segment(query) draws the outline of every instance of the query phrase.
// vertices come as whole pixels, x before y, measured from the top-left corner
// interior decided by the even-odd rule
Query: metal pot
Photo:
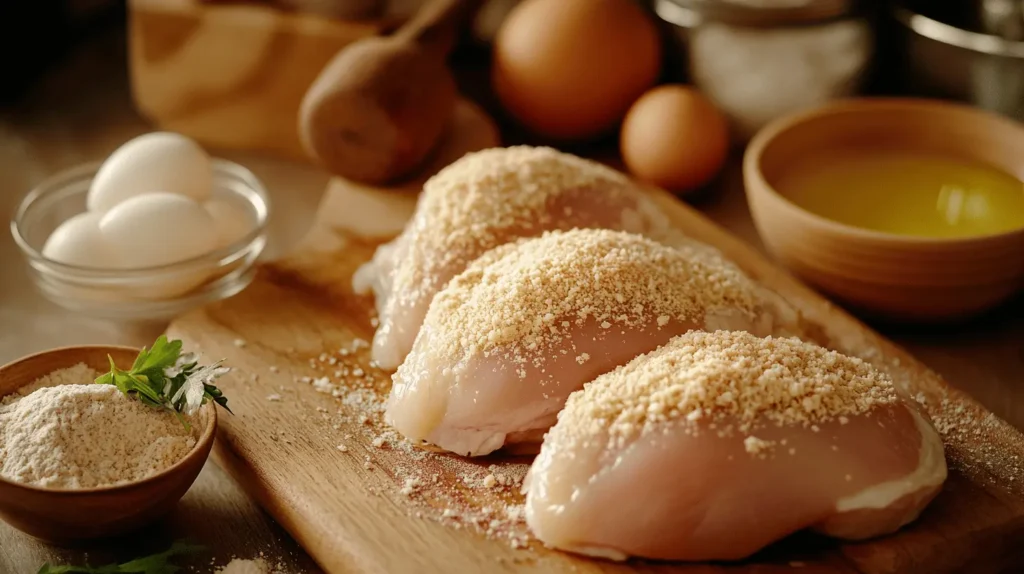
[[[893,7],[893,15],[901,39],[902,71],[902,91],[926,96],[956,99],[1024,121],[1024,41],[1010,39],[972,29],[992,24],[983,14],[968,14],[948,12],[937,14],[932,11],[938,3],[900,1]]]
[[[874,48],[874,35],[870,21],[862,13],[862,3],[856,0],[780,0],[770,3],[745,0],[655,0],[653,4],[657,15],[672,26],[678,43],[685,74],[729,117],[737,144],[747,140],[767,123],[781,116],[859,92],[869,69]]]

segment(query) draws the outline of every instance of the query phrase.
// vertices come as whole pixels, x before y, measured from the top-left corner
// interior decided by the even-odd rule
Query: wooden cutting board
[[[800,534],[742,564],[694,565],[638,562],[620,564],[584,559],[552,551],[526,539],[525,526],[506,515],[520,498],[515,482],[529,461],[493,458],[469,461],[405,447],[379,421],[379,405],[389,386],[388,374],[373,368],[364,343],[373,337],[373,300],[352,294],[349,277],[381,241],[397,232],[414,207],[416,183],[404,191],[381,190],[333,182],[320,208],[318,221],[301,249],[289,259],[262,268],[254,284],[240,295],[177,319],[168,331],[211,357],[224,357],[236,369],[223,384],[236,415],[222,417],[216,454],[219,462],[330,572],[434,573],[521,572],[642,572],[762,574],[784,572],[891,574],[1024,572],[1024,437],[904,352],[822,298],[695,211],[658,189],[650,192],[673,221],[692,236],[717,246],[756,279],[786,297],[803,314],[809,336],[824,346],[864,358],[887,372],[925,403],[944,436],[951,473],[946,487],[920,520],[892,537],[848,545]],[[485,146],[494,132],[463,126],[438,160],[439,165],[465,150]]]

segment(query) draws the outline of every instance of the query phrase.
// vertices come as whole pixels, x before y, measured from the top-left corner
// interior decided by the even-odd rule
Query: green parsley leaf
[[[186,554],[193,554],[203,550],[202,546],[187,543],[183,541],[177,541],[166,551],[156,554],[139,558],[120,564],[111,564],[98,567],[65,565],[53,566],[48,563],[43,565],[37,574],[174,574],[182,569],[170,561],[174,558]]]
[[[118,368],[110,356],[110,372],[96,378],[94,383],[115,385],[125,395],[152,407],[173,412],[186,429],[191,429],[183,414],[191,414],[203,404],[211,400],[231,412],[227,405],[227,399],[211,381],[231,370],[221,366],[219,362],[201,368],[194,354],[182,354],[182,340],[169,340],[162,334],[149,349],[143,348],[135,360],[131,369],[126,371]]]
[[[210,384],[204,384],[205,392],[205,398],[208,400],[214,400],[219,405],[230,413],[233,414],[233,413],[227,404],[228,400],[223,394],[221,390],[215,386]]]
[[[161,382],[164,378],[164,370],[168,367],[174,366],[182,352],[182,341],[178,340],[170,341],[162,334],[148,351],[144,347],[132,367],[132,372],[146,377],[155,384]]]

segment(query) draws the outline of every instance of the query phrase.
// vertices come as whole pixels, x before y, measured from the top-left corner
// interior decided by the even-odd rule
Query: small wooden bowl
[[[966,106],[930,100],[869,98],[837,102],[821,108],[785,117],[767,126],[751,141],[744,158],[744,176],[748,201],[758,232],[772,254],[795,273],[847,305],[868,314],[901,321],[934,322],[966,318],[1003,302],[1024,287],[1024,228],[1001,234],[957,239],[933,239],[888,234],[842,224],[808,212],[788,200],[772,186],[783,171],[792,169],[817,149],[864,146],[934,152],[986,163],[1024,181],[1024,125]]]
[[[158,474],[137,482],[117,486],[83,489],[53,489],[17,483],[0,478],[0,518],[23,532],[48,541],[65,542],[114,536],[125,533],[149,523],[170,511],[195,481],[209,456],[215,437],[217,414],[212,402],[201,407],[206,424],[194,448],[181,460]],[[55,349],[26,357],[0,367],[0,397],[5,396],[53,371],[82,363],[102,372],[109,369],[108,353],[122,369],[131,365],[140,350],[127,347],[111,346],[79,346]]]

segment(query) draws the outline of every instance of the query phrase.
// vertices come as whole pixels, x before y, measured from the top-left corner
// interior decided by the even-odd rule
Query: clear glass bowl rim
[[[269,216],[269,200],[266,190],[258,178],[247,168],[234,162],[219,158],[211,158],[213,174],[223,174],[243,182],[246,188],[245,197],[256,211],[256,224],[249,234],[232,244],[202,255],[173,263],[140,268],[109,269],[86,267],[59,262],[46,257],[28,241],[23,232],[23,222],[32,206],[46,196],[62,191],[74,181],[94,177],[103,161],[87,162],[58,172],[47,178],[31,190],[20,202],[11,223],[11,232],[16,243],[32,264],[42,264],[55,270],[78,276],[87,276],[99,279],[134,279],[186,269],[206,262],[237,259],[239,254],[247,250],[251,244],[265,235]]]

